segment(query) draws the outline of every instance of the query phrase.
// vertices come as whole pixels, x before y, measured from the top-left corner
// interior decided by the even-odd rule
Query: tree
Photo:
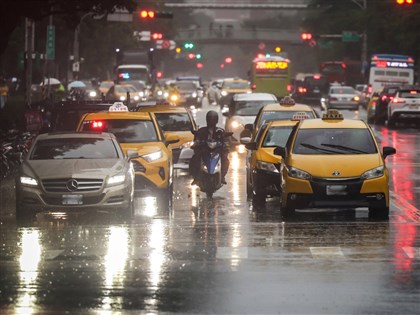
[[[69,27],[74,29],[80,21],[80,17],[85,13],[90,12],[96,13],[100,15],[113,12],[116,9],[127,9],[132,12],[135,9],[137,4],[135,0],[46,0],[2,0],[0,3],[0,55],[3,53],[7,46],[12,33],[22,21],[23,18],[30,18],[36,20],[40,20],[51,15],[62,15],[66,18]]]

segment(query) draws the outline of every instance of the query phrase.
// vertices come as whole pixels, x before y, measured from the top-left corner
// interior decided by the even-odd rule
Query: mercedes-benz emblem
[[[69,191],[74,191],[78,190],[78,184],[77,180],[73,179],[71,179],[67,182],[66,186]]]
[[[334,176],[339,176],[341,173],[339,171],[335,171],[331,174]]]

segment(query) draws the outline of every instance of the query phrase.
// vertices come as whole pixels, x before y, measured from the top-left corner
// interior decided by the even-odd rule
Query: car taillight
[[[256,89],[257,85],[256,84],[252,84],[251,87],[251,89]]]
[[[386,95],[383,95],[381,98],[382,101],[386,101],[387,97]]]
[[[307,91],[307,89],[303,87],[299,87],[298,90],[299,93],[306,93]]]
[[[104,127],[104,122],[102,121],[93,121],[91,127],[92,125],[92,129],[99,130],[103,129]]]
[[[397,104],[407,103],[406,102],[406,101],[402,99],[394,98],[392,101],[392,103]]]
[[[290,92],[292,91],[292,86],[293,85],[289,84],[287,86],[287,91]]]
[[[414,90],[415,91],[410,91],[410,94],[414,95],[418,94],[418,92]]]
[[[370,95],[373,91],[373,89],[371,85],[369,85],[368,88],[368,92]]]

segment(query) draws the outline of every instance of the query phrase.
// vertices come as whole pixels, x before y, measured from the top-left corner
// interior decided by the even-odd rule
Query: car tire
[[[385,207],[369,207],[369,218],[372,219],[377,219],[388,220],[389,218],[389,207],[383,206]]]
[[[295,211],[295,207],[287,201],[285,202],[282,201],[281,204],[281,213],[286,217],[291,216]]]

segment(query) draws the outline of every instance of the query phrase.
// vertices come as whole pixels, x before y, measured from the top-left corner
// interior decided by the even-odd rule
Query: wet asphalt
[[[386,127],[374,126],[375,133],[381,144],[397,147],[397,154],[386,159],[390,174],[391,207],[389,220],[370,220],[367,209],[333,209],[301,210],[286,218],[281,215],[278,198],[269,199],[264,207],[256,207],[246,198],[245,179],[245,151],[230,152],[231,167],[227,177],[228,184],[215,193],[211,201],[193,185],[188,174],[178,171],[175,182],[174,207],[169,212],[158,208],[154,197],[136,198],[134,218],[127,221],[111,213],[71,213],[59,216],[43,213],[29,227],[17,227],[14,217],[13,180],[1,181],[0,210],[0,314],[240,314],[420,314],[420,146],[419,127],[405,124],[391,131]],[[203,126],[205,110],[218,108],[207,104],[195,114],[198,123]],[[366,118],[365,110],[344,112],[347,118]]]

